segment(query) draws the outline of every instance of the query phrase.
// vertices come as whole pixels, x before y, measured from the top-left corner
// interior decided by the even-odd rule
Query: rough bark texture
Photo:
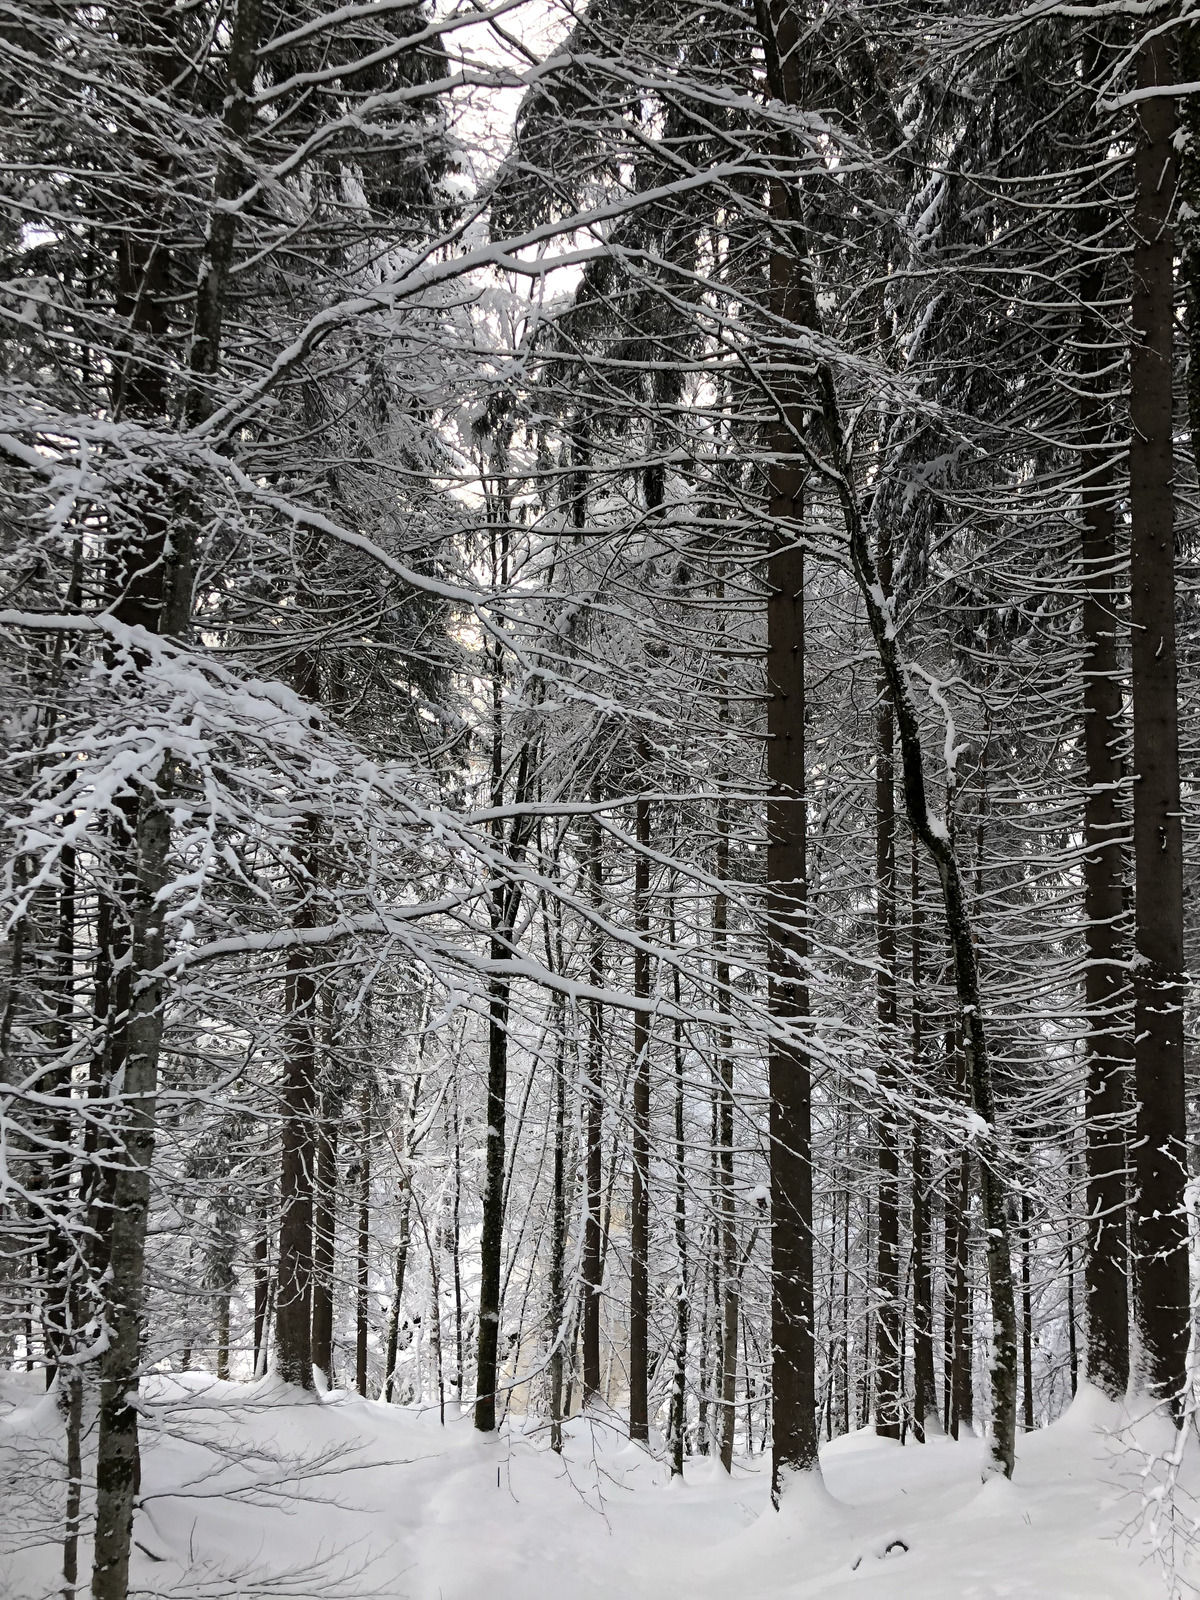
[[[650,1032],[648,1011],[644,1007],[635,1011],[633,1025],[632,1184],[630,1269],[630,1439],[637,1442],[649,1442],[648,1393],[649,1349],[649,1278]],[[650,876],[650,800],[638,797],[635,822],[638,851],[635,863],[634,931],[638,939],[633,958],[634,995],[642,1001],[649,1002],[651,968],[648,948]]]
[[[925,1441],[927,1420],[936,1417],[937,1407],[933,1337],[933,1244],[927,1133],[919,1117],[914,1121],[912,1143],[913,1411],[914,1434],[921,1443]],[[918,841],[913,837],[910,873],[911,897],[911,1048],[914,1080],[920,1086],[925,1071],[923,994],[924,982],[922,942],[923,916],[920,898],[920,862]]]
[[[602,1232],[601,1223],[603,1102],[602,1097],[603,1054],[603,1007],[597,999],[588,1005],[588,1044],[585,1091],[586,1196],[582,1266],[582,1326],[583,1402],[585,1406],[599,1395],[601,1382],[600,1347],[600,1307],[602,1287]],[[604,895],[600,824],[594,814],[588,829],[587,854],[589,898],[594,909],[598,912]],[[603,934],[595,925],[590,932],[589,981],[594,990],[602,986],[604,957]],[[593,803],[598,803],[599,795],[595,785],[592,792]]]
[[[1174,184],[1175,103],[1161,94],[1139,101],[1133,262],[1133,340],[1130,365],[1130,460],[1132,679],[1136,912],[1134,965],[1137,1201],[1134,1209],[1138,1326],[1146,1387],[1182,1418],[1190,1321],[1185,1185],[1188,1173],[1184,1092],[1182,849],[1175,629],[1172,414],[1172,336],[1174,296],[1171,221]],[[1173,82],[1168,37],[1149,32],[1138,53],[1138,86],[1144,91]]]
[[[356,1293],[356,1387],[359,1395],[365,1397],[367,1393],[370,1219],[372,1112],[370,1088],[363,1090],[361,1118],[362,1146],[359,1164],[358,1223]]]
[[[312,1324],[313,1285],[314,1197],[318,1141],[316,1131],[318,1064],[318,988],[311,951],[298,945],[288,952],[285,981],[285,1055],[282,1103],[280,1190],[276,1316],[277,1367],[280,1378],[305,1390],[313,1389]],[[299,930],[315,925],[317,914],[314,899],[317,876],[317,818],[308,817],[292,857],[294,904],[293,925]],[[297,678],[297,691],[311,698],[316,692],[315,665],[306,657]]]
[[[316,1137],[316,1178],[313,1219],[313,1266],[311,1332],[311,1364],[323,1373],[330,1386],[334,1385],[333,1353],[335,1252],[335,1227],[337,1195],[338,1149],[338,1123],[341,1111],[340,1097],[328,1092],[323,1096]]]
[[[805,745],[804,556],[801,535],[805,470],[803,454],[803,400],[792,368],[782,359],[777,423],[769,430],[769,538],[766,671],[767,685],[767,906],[771,1012],[783,1031],[771,1038],[768,1067],[771,1171],[773,1452],[771,1497],[778,1508],[794,1473],[819,1471],[816,1413],[812,1170],[811,1165],[811,1069],[805,1034],[809,1013],[807,899],[807,811]],[[770,207],[779,231],[770,259],[770,308],[778,337],[815,325],[799,196],[782,174],[771,184]],[[797,14],[780,0],[758,0],[758,24],[766,55],[769,92],[786,105],[799,106],[800,41]],[[790,139],[777,141],[782,163],[791,155]]]
[[[150,1167],[154,1151],[159,1053],[162,1028],[162,982],[143,978],[133,991],[127,1025],[121,1117],[121,1155],[114,1185],[108,1252],[107,1343],[99,1363],[100,1410],[96,1470],[96,1513],[92,1583],[93,1600],[124,1600],[127,1595],[134,1501],[139,1470],[137,1393],[142,1329],[145,1244],[150,1198]],[[146,792],[141,797],[137,830],[138,885],[134,907],[131,958],[134,973],[145,974],[157,970],[163,961],[165,904],[157,897],[166,880],[171,823],[157,795]]]
[[[1121,801],[1123,721],[1118,644],[1115,456],[1109,418],[1102,397],[1111,358],[1101,308],[1106,278],[1102,258],[1089,259],[1080,275],[1079,341],[1082,376],[1079,410],[1084,483],[1081,499],[1082,631],[1086,655],[1083,670],[1083,744],[1085,775],[1083,879],[1086,953],[1087,1063],[1085,1121],[1087,1240],[1085,1263],[1089,1379],[1112,1399],[1124,1395],[1129,1377],[1129,1263],[1126,1243],[1127,1169],[1126,1135],[1133,1042],[1129,1029],[1128,947],[1124,924],[1124,848],[1128,831]],[[1083,72],[1089,83],[1101,79],[1096,41],[1089,35],[1083,54]],[[1082,223],[1084,234],[1100,239],[1106,218],[1096,209]]]
[[[719,1456],[724,1469],[731,1472],[736,1418],[736,1392],[740,1289],[737,1256],[736,1207],[734,1181],[734,1121],[732,1037],[727,1024],[718,1029],[717,1058],[719,1221],[718,1225],[721,1286],[721,1407],[719,1429]],[[713,897],[713,924],[715,1007],[723,1015],[728,1014],[730,973],[728,958],[728,896],[722,886]],[[716,820],[717,838],[716,879],[723,886],[729,878],[729,822],[727,805],[718,800]]]
[[[896,980],[894,722],[886,681],[880,681],[877,727],[875,790],[876,850],[877,1015],[879,1024],[879,1081],[884,1096],[877,1121],[878,1169],[876,1292],[878,1303],[876,1331],[876,1433],[883,1437],[901,1438],[902,1365],[900,1271],[899,1138],[895,1109],[886,1095],[896,1087],[893,1061],[898,1019]],[[880,545],[880,576],[887,590],[891,585],[891,552],[886,537]]]

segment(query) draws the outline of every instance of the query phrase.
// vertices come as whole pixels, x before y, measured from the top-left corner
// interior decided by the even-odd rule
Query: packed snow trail
[[[781,1516],[769,1511],[767,1462],[739,1460],[730,1479],[712,1459],[692,1458],[683,1484],[671,1481],[667,1465],[624,1441],[618,1416],[569,1422],[563,1457],[550,1452],[547,1431],[515,1427],[486,1440],[474,1432],[469,1418],[383,1405],[337,1391],[302,1401],[272,1380],[241,1386],[193,1374],[154,1379],[145,1397],[143,1495],[135,1526],[134,1581],[139,1595],[332,1600],[544,1600],[914,1600],[1161,1600],[1167,1590],[1141,1524],[1140,1454],[1118,1448],[1109,1435],[1118,1413],[1087,1389],[1061,1422],[1022,1439],[1016,1480],[979,1482],[984,1448],[979,1440],[901,1446],[863,1431],[831,1443],[822,1453],[824,1483],[804,1486]],[[55,1403],[6,1374],[0,1418],[0,1597],[33,1600],[61,1592],[54,1530],[63,1433]]]

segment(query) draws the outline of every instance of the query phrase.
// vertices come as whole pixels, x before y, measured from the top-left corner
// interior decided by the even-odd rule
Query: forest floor
[[[729,1478],[709,1459],[692,1459],[683,1483],[672,1482],[666,1465],[622,1439],[618,1419],[570,1422],[563,1456],[551,1452],[547,1435],[513,1428],[490,1440],[474,1434],[468,1418],[379,1404],[337,1391],[302,1403],[271,1379],[251,1387],[194,1375],[156,1378],[146,1393],[142,1501],[136,1520],[132,1593],[230,1600],[366,1600],[841,1600],[1160,1600],[1170,1590],[1146,1528],[1142,1451],[1113,1437],[1117,1411],[1087,1389],[1059,1423],[1022,1438],[1015,1481],[979,1481],[983,1447],[979,1440],[901,1446],[863,1431],[835,1441],[822,1452],[824,1486],[808,1485],[782,1517],[769,1512],[766,1460],[737,1461]],[[57,1549],[43,1542],[59,1524],[62,1426],[52,1397],[36,1395],[23,1375],[0,1374],[0,1597],[31,1600],[61,1593]],[[1156,1442],[1144,1426],[1133,1435],[1144,1448]]]

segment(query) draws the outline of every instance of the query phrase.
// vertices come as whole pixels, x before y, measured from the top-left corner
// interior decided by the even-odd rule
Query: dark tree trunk
[[[1134,1229],[1137,1282],[1136,1304],[1144,1384],[1182,1422],[1186,1395],[1190,1312],[1187,1223],[1183,1200],[1188,1173],[1184,1086],[1184,972],[1182,894],[1182,847],[1175,626],[1172,404],[1173,273],[1171,215],[1175,177],[1175,101],[1169,94],[1153,94],[1139,101],[1133,260],[1133,340],[1130,363],[1130,460],[1132,681],[1136,911],[1134,981],[1137,1124]],[[1151,91],[1174,81],[1168,35],[1149,29],[1138,53],[1138,90]]]
[[[1079,406],[1085,478],[1081,499],[1082,629],[1086,657],[1083,672],[1083,745],[1085,764],[1083,891],[1087,961],[1084,980],[1088,1030],[1085,1129],[1087,1176],[1087,1244],[1085,1260],[1089,1379],[1111,1399],[1123,1397],[1129,1380],[1129,1264],[1126,1244],[1128,1091],[1133,1049],[1129,1026],[1128,952],[1124,911],[1124,846],[1128,832],[1120,798],[1124,712],[1119,678],[1115,458],[1107,412],[1101,397],[1112,358],[1101,308],[1106,278],[1102,261],[1094,258],[1080,275],[1080,362],[1083,373]],[[1099,79],[1096,45],[1088,38],[1082,68],[1089,83]],[[1083,229],[1094,238],[1100,237],[1106,219],[1097,212],[1089,214]]]
[[[268,1328],[267,1324],[269,1280],[269,1238],[265,1216],[260,1222],[254,1243],[253,1291],[254,1295],[253,1326],[253,1370],[255,1378],[262,1376],[266,1369]]]
[[[1021,1196],[1021,1268],[1023,1423],[1026,1432],[1034,1431],[1036,1424],[1033,1379],[1033,1320],[1030,1252],[1032,1247],[1031,1226],[1031,1207],[1028,1193]]]
[[[926,1130],[919,1116],[914,1120],[912,1142],[913,1422],[915,1436],[921,1443],[925,1440],[927,1419],[936,1418],[937,1406],[933,1338],[933,1241],[929,1186],[930,1180]],[[920,1089],[925,1071],[923,1025],[924,976],[922,947],[923,913],[920,898],[920,862],[918,842],[913,836],[911,859],[911,1045],[914,1080]]]
[[[313,1195],[318,1141],[316,1135],[318,1052],[317,985],[311,952],[301,944],[289,951],[285,982],[285,1046],[276,1313],[277,1370],[282,1379],[307,1391],[312,1389]],[[308,818],[305,840],[292,857],[297,904],[292,923],[300,931],[315,924],[316,848],[317,820]],[[315,667],[305,663],[301,691],[313,695]]]
[[[487,1098],[487,1127],[481,1246],[481,1280],[474,1421],[477,1431],[488,1432],[495,1430],[503,1242],[503,1197],[505,1176],[507,1081],[507,1032],[509,1009],[509,984],[504,979],[493,979],[490,986]],[[509,955],[507,940],[492,939],[492,959],[501,961]]]
[[[768,564],[767,641],[768,746],[767,905],[772,1015],[779,1029],[769,1044],[772,1281],[773,1497],[778,1506],[790,1474],[818,1468],[818,1436],[816,1422],[812,1172],[811,1167],[811,1077],[804,1027],[808,1017],[804,627],[804,555],[799,539],[804,477],[788,432],[780,429],[772,441],[778,457],[771,473],[770,513],[774,548]],[[776,256],[772,273],[788,274],[793,264]]]
[[[769,535],[766,668],[767,714],[767,912],[771,1010],[776,1029],[769,1046],[768,1077],[771,1175],[773,1456],[771,1497],[778,1508],[792,1476],[819,1469],[816,1411],[812,1169],[811,1164],[811,1071],[808,1047],[807,805],[805,748],[804,571],[802,529],[805,459],[800,448],[806,418],[794,368],[783,355],[775,403],[778,419],[767,429],[771,462],[768,487]],[[769,263],[769,301],[776,326],[799,334],[815,325],[801,203],[794,187],[779,174],[771,183],[770,208],[778,230]],[[766,55],[769,93],[786,105],[800,106],[801,43],[798,13],[780,0],[758,0],[758,27]],[[793,154],[787,135],[778,140],[778,153],[786,164]]]
[[[716,1075],[718,1118],[719,1248],[721,1290],[721,1404],[719,1433],[721,1465],[731,1472],[736,1419],[736,1392],[739,1313],[739,1286],[734,1178],[734,1116],[732,1035],[727,1024],[718,1027]],[[729,876],[729,821],[727,804],[718,799],[716,819],[717,842],[716,865],[717,890],[713,905],[715,1007],[723,1017],[729,1015],[728,898],[724,886]]]
[[[687,1233],[687,1192],[685,1118],[685,1057],[683,1037],[680,975],[677,964],[672,970],[672,994],[675,1010],[673,1037],[675,1079],[674,1090],[675,1175],[675,1237],[678,1277],[676,1301],[676,1338],[669,1432],[674,1476],[682,1476],[686,1441],[687,1365],[690,1312],[688,1288],[689,1256]],[[676,941],[675,904],[673,894],[670,904],[669,942],[674,950]]]
[[[644,1003],[633,1015],[632,1186],[630,1270],[630,1440],[648,1443],[649,1304],[650,1138],[650,1021],[648,1009],[651,973],[649,949],[650,841],[650,800],[640,796],[636,803],[637,856],[635,861],[634,930],[637,937],[633,957],[634,996]]]
[[[899,1141],[895,1110],[888,1094],[896,1089],[893,1062],[898,1020],[896,981],[894,723],[886,679],[880,678],[875,787],[876,851],[877,1014],[879,1025],[879,1078],[883,1101],[877,1121],[878,1173],[876,1288],[878,1303],[876,1334],[876,1434],[898,1440],[901,1432],[902,1347],[900,1334],[901,1312],[899,1261]],[[880,578],[889,593],[891,585],[891,555],[888,540],[880,539]]]
[[[582,1266],[582,1394],[585,1407],[599,1395],[601,1380],[600,1345],[600,1312],[602,1285],[602,1238],[601,1219],[603,1110],[602,1091],[603,1055],[603,1007],[595,998],[588,1005],[588,1045],[585,1093],[585,1209]],[[590,903],[598,914],[603,898],[603,874],[600,825],[595,813],[590,820],[586,849]],[[603,984],[604,945],[601,931],[594,925],[590,932],[589,981],[594,990]],[[598,786],[592,786],[592,805],[599,803]]]
[[[334,1359],[334,1321],[335,1239],[337,1204],[339,1122],[342,1110],[340,1096],[329,1091],[322,1098],[316,1137],[316,1178],[313,1212],[313,1250],[311,1348],[311,1364],[322,1373],[329,1387],[335,1386]]]
[[[550,1380],[551,1448],[561,1454],[563,1441],[564,1343],[566,1338],[565,1263],[567,1236],[566,1179],[565,1169],[566,1144],[565,1042],[562,1029],[562,1017],[559,1013],[554,1072],[554,1134],[552,1231],[550,1268],[548,1333],[551,1341]]]
[[[356,1387],[359,1395],[365,1397],[367,1393],[370,1215],[372,1112],[370,1088],[363,1090],[361,1125],[362,1146],[359,1165],[358,1223],[356,1293]]]
[[[150,1169],[154,1147],[159,1054],[162,1023],[162,981],[145,979],[133,989],[125,1032],[119,1166],[115,1176],[109,1237],[106,1317],[110,1334],[99,1363],[100,1408],[96,1471],[96,1511],[92,1589],[94,1600],[126,1600],[134,1504],[140,1467],[136,1401],[142,1337],[145,1242],[150,1201]],[[140,975],[158,971],[163,961],[165,907],[158,894],[166,882],[171,822],[157,795],[146,793],[141,797],[136,840],[138,875],[131,944],[132,970]]]

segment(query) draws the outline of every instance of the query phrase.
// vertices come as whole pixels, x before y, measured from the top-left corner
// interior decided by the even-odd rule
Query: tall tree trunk
[[[487,1123],[481,1245],[481,1278],[474,1425],[480,1432],[490,1432],[496,1428],[496,1404],[503,1241],[503,1197],[505,1176],[507,1079],[507,1033],[509,1010],[509,985],[506,979],[492,978],[489,988]],[[492,959],[503,960],[510,954],[506,938],[492,938]]]
[[[119,1165],[115,1177],[109,1237],[106,1308],[108,1339],[99,1362],[100,1411],[96,1469],[96,1512],[92,1584],[93,1600],[126,1600],[134,1503],[139,1473],[137,1392],[142,1337],[145,1245],[150,1199],[150,1169],[154,1149],[159,1056],[163,1020],[161,980],[144,976],[158,971],[163,961],[165,905],[159,895],[166,883],[171,821],[157,794],[146,792],[140,798],[136,840],[138,872],[132,923],[131,967],[142,979],[133,987],[126,1027],[119,1135]]]
[[[601,1218],[603,1106],[602,1093],[603,1053],[603,1007],[597,998],[589,1002],[584,1122],[585,1152],[585,1208],[582,1265],[582,1327],[583,1403],[585,1407],[599,1395],[601,1378],[600,1355],[600,1313],[602,1286],[602,1247]],[[603,871],[599,817],[593,813],[589,823],[586,846],[589,900],[598,916],[603,900]],[[603,984],[604,943],[600,928],[593,924],[589,936],[589,984],[597,991]],[[592,806],[599,802],[598,784],[592,785]]]
[[[771,1171],[773,1458],[772,1495],[778,1507],[790,1475],[818,1468],[816,1416],[810,1063],[803,1030],[808,1017],[804,627],[804,558],[800,535],[803,476],[788,429],[774,432],[770,508],[773,548],[768,565],[767,642],[768,745],[767,898],[771,1011],[778,1028],[769,1045],[769,1124]],[[777,254],[771,263],[777,291],[784,296],[792,263]]]
[[[732,1035],[724,1019],[718,1028],[717,1049],[718,1153],[720,1278],[722,1289],[720,1460],[725,1472],[731,1472],[736,1420],[737,1358],[740,1292],[737,1257],[736,1207],[734,1181],[734,1119]],[[724,886],[729,879],[729,819],[726,801],[718,798],[716,813],[716,876],[718,885],[713,904],[715,1006],[723,1019],[729,1015],[728,900]]]
[[[893,1054],[897,1042],[895,793],[894,788],[894,723],[887,683],[881,674],[876,721],[877,740],[875,786],[876,857],[877,1014],[879,1026],[879,1079],[883,1104],[877,1120],[878,1172],[876,1291],[878,1302],[876,1337],[876,1434],[899,1440],[901,1429],[902,1359],[899,1242],[899,1138],[892,1092],[896,1089]],[[881,536],[879,553],[880,577],[888,593],[891,587],[891,547],[887,536]]]
[[[766,665],[767,717],[767,901],[770,1007],[777,1029],[769,1044],[768,1078],[771,1175],[773,1456],[772,1501],[778,1508],[794,1474],[819,1470],[816,1412],[812,1170],[811,1165],[811,1069],[805,1029],[809,1017],[806,830],[804,570],[802,527],[805,462],[799,447],[806,418],[793,366],[782,357],[776,422],[769,427],[769,536]],[[777,327],[798,333],[810,326],[811,288],[798,194],[781,173],[770,184],[770,210],[778,231],[769,264],[770,307]],[[782,0],[758,0],[758,25],[768,62],[770,94],[788,106],[799,107],[801,48],[798,14]],[[790,138],[781,135],[777,147],[785,165],[793,154]]]
[[[362,1147],[359,1160],[359,1173],[356,1297],[356,1387],[359,1395],[365,1397],[367,1392],[370,1216],[372,1114],[371,1091],[369,1086],[363,1089],[361,1116],[361,1131]]]
[[[285,982],[285,1051],[282,1118],[276,1317],[277,1368],[281,1379],[306,1391],[313,1389],[312,1314],[313,1288],[313,1195],[318,1143],[315,1131],[318,1069],[317,984],[311,951],[299,944],[288,953]],[[317,818],[306,819],[304,840],[292,854],[297,902],[292,922],[299,930],[315,925],[315,907]],[[305,662],[302,691],[314,692],[315,666]]]
[[[565,1263],[567,1235],[566,1180],[565,1168],[566,1150],[565,1040],[560,1013],[554,1063],[554,1131],[552,1229],[550,1270],[548,1333],[551,1341],[550,1380],[551,1448],[561,1454],[563,1441],[564,1344],[566,1336]]]
[[[335,1387],[334,1358],[334,1303],[339,1127],[342,1110],[341,1093],[330,1088],[322,1095],[316,1134],[316,1177],[313,1207],[313,1246],[311,1337],[311,1364],[322,1373],[329,1387]]]
[[[253,1315],[253,1374],[257,1378],[264,1374],[267,1362],[269,1267],[270,1244],[266,1216],[260,1219],[254,1241],[253,1292],[254,1296]]]
[[[689,1258],[687,1234],[687,1192],[685,1118],[685,1056],[683,1038],[680,974],[676,963],[672,969],[672,995],[675,1013],[673,1025],[675,1169],[675,1237],[678,1277],[676,1304],[675,1360],[671,1399],[669,1431],[673,1476],[682,1476],[685,1451],[687,1390],[687,1368],[690,1308],[688,1288]],[[669,941],[673,951],[676,944],[674,880],[669,908]]]
[[[1021,1276],[1022,1332],[1023,1421],[1025,1432],[1031,1432],[1036,1428],[1035,1399],[1033,1385],[1033,1320],[1030,1252],[1032,1247],[1031,1226],[1031,1209],[1029,1197],[1026,1193],[1021,1195]]]
[[[971,1097],[986,1132],[980,1173],[993,1327],[993,1401],[991,1466],[1011,1477],[1015,1446],[1017,1341],[1007,1203],[995,1151],[996,1112],[976,952],[964,880],[948,831],[929,813],[919,721],[905,663],[898,645],[892,603],[882,586],[856,491],[833,370],[822,361],[815,373],[824,453],[815,463],[840,503],[851,565],[864,606],[892,704],[900,744],[905,804],[909,824],[934,862],[940,881],[952,950]],[[777,175],[772,184],[772,212],[792,247],[788,255],[776,251],[794,305],[781,324],[821,332],[821,320],[812,278],[802,199],[796,187]],[[800,108],[800,40],[797,17],[778,0],[757,0],[768,85],[776,99],[788,107]],[[787,431],[789,439],[799,437],[801,416]],[[791,157],[790,139],[782,154]]]
[[[925,1441],[927,1421],[936,1417],[937,1406],[933,1338],[933,1239],[929,1189],[930,1179],[926,1130],[919,1116],[914,1120],[912,1142],[913,1358],[913,1422],[916,1439]],[[911,897],[911,1045],[914,1079],[918,1087],[924,1082],[924,978],[922,945],[923,913],[920,897],[920,861],[918,841],[913,835],[910,871]]]
[[[1083,897],[1087,962],[1084,981],[1088,1031],[1085,1124],[1087,1239],[1085,1262],[1089,1379],[1113,1400],[1124,1396],[1129,1378],[1129,1264],[1126,1244],[1128,1091],[1133,1049],[1128,1026],[1128,952],[1124,926],[1124,843],[1128,831],[1121,804],[1123,709],[1119,674],[1115,459],[1108,418],[1101,396],[1112,358],[1101,308],[1107,274],[1097,252],[1080,275],[1079,359],[1083,371],[1079,407],[1085,478],[1081,497],[1082,631],[1086,655],[1083,670],[1083,746],[1085,766]],[[1084,46],[1083,73],[1090,84],[1101,77],[1096,40],[1090,34]],[[1084,219],[1083,232],[1098,241],[1106,219],[1098,210]]]
[[[1137,1293],[1135,1300],[1145,1387],[1182,1421],[1186,1396],[1190,1311],[1187,1224],[1184,1202],[1188,1165],[1184,1089],[1184,970],[1182,892],[1182,846],[1175,627],[1172,402],[1173,258],[1171,215],[1175,177],[1175,101],[1170,95],[1152,92],[1173,82],[1169,36],[1149,27],[1137,55],[1139,91],[1135,184],[1130,419],[1131,598],[1136,960],[1134,964],[1137,1201],[1134,1210]]]
[[[644,1003],[633,1015],[632,1173],[630,1275],[630,1439],[637,1442],[649,1442],[648,1390],[649,1345],[650,1099],[651,1095],[649,1002],[651,971],[649,950],[650,840],[650,801],[641,795],[636,802],[635,824],[637,847],[634,889],[634,932],[637,937],[633,957],[634,996]],[[648,758],[645,746],[640,746],[644,766]]]

